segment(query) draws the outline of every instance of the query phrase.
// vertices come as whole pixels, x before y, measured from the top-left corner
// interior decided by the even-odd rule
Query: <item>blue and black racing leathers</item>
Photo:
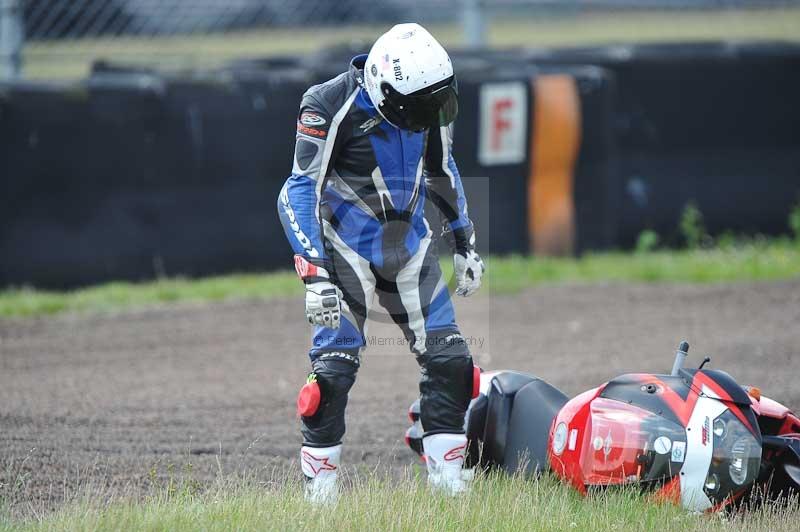
[[[327,82],[310,88],[303,96],[299,111],[293,169],[278,198],[279,217],[294,251],[316,266],[324,267],[343,294],[343,312],[339,329],[315,326],[310,357],[324,398],[316,414],[303,418],[304,445],[321,447],[339,444],[345,430],[344,411],[366,341],[364,329],[367,316],[381,319],[372,302],[376,298],[390,319],[400,326],[421,368],[421,420],[427,435],[438,432],[461,433],[472,386],[472,359],[455,322],[453,307],[424,212],[426,204],[438,211],[457,251],[469,248],[473,230],[459,173],[451,152],[451,128],[444,127],[418,132],[401,130],[383,120],[370,101],[363,84],[364,54],[353,59],[348,71]]]

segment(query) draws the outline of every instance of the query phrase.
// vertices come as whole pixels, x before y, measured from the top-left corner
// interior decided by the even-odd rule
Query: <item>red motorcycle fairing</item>
[[[748,501],[757,500],[765,494],[768,500],[776,500],[784,497],[791,491],[797,491],[800,486],[800,419],[785,406],[763,395],[758,388],[746,387],[752,402],[751,407],[756,414],[763,441],[763,448],[761,472],[756,482],[762,489],[748,497]]]
[[[689,509],[708,510],[716,504],[740,496],[753,481],[761,453],[761,434],[747,394],[727,373],[710,370],[681,371],[680,376],[641,374],[623,375],[595,389],[587,391],[568,402],[557,415],[552,424],[548,454],[552,470],[585,494],[587,487],[634,483],[654,491],[659,498],[682,501]]]
[[[588,444],[583,447],[582,465],[584,478],[587,485],[602,486],[624,484],[631,482],[647,483],[671,478],[680,468],[680,463],[673,459],[673,449],[684,448],[686,437],[682,427],[637,407],[598,396],[590,405],[591,432],[587,432]],[[659,434],[653,441],[654,449],[650,443],[652,433]],[[641,454],[649,449],[650,455]],[[657,426],[649,426],[655,422]]]
[[[697,401],[704,394],[703,387],[707,389],[711,395],[725,402],[737,418],[756,436],[760,434],[755,416],[750,408],[751,399],[747,394],[727,373],[717,370],[681,370],[681,376],[645,374],[630,374],[621,376],[608,382],[603,388],[602,396],[639,406],[673,421],[685,427],[694,411]]]
[[[763,395],[759,391],[750,393],[751,407],[756,414],[760,429],[763,435],[779,435],[800,437],[800,419],[795,415],[785,406],[770,398]],[[748,391],[753,389],[748,387]]]
[[[635,482],[652,493],[653,499],[681,504],[688,509],[715,511],[742,497],[754,485],[769,488],[765,500],[776,500],[800,489],[800,419],[781,404],[760,395],[760,390],[741,387],[726,373],[715,370],[683,370],[676,375],[626,374],[569,400],[552,386],[531,375],[513,371],[494,371],[482,373],[479,385],[480,393],[471,403],[465,418],[465,429],[471,443],[467,466],[496,467],[514,474],[524,465],[526,473],[538,474],[548,468],[584,494],[589,487]],[[424,459],[418,402],[408,412],[413,425],[406,434],[406,443]],[[705,501],[699,505],[692,501],[695,494]],[[527,462],[520,460],[518,454],[528,457]],[[550,428],[543,436],[542,427]]]
[[[749,430],[755,436],[760,440],[760,432],[755,415],[751,407],[751,396],[727,373],[720,370],[681,370],[681,376],[689,381],[689,385],[699,396],[705,393],[704,387],[712,391],[720,401],[724,401],[731,411]]]
[[[581,493],[586,493],[586,485],[580,463],[581,449],[583,442],[578,442],[579,428],[585,428],[589,417],[590,407],[591,402],[598,396],[605,386],[604,385],[582,393],[568,401],[554,419],[550,431],[548,450],[548,457],[551,469],[574,486]]]

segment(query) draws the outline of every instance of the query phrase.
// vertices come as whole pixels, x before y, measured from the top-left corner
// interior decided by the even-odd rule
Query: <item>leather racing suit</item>
[[[342,321],[337,329],[315,325],[309,356],[323,395],[319,410],[312,416],[302,418],[304,446],[325,447],[339,444],[345,431],[344,416],[348,391],[354,383],[362,349],[366,347],[365,319],[379,317],[372,308],[375,297],[402,331],[421,368],[421,420],[426,433],[463,433],[463,416],[470,400],[473,364],[468,348],[456,325],[453,307],[424,212],[426,203],[438,210],[455,250],[471,247],[473,230],[459,173],[451,152],[451,128],[444,127],[418,132],[401,130],[383,120],[370,101],[362,82],[366,54],[353,58],[348,71],[327,82],[310,88],[303,96],[299,111],[293,169],[278,197],[278,212],[287,237],[296,255],[330,273],[331,280],[343,293]]]

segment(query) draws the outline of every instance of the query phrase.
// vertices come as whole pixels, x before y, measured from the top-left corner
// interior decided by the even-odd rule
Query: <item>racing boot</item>
[[[423,445],[428,475],[428,484],[433,491],[440,491],[448,495],[454,496],[468,491],[469,487],[468,481],[469,475],[465,475],[463,469],[467,439],[464,434],[440,433],[423,437]]]
[[[330,505],[335,504],[338,498],[339,488],[337,476],[340,463],[342,444],[322,448],[302,446],[300,456],[302,471],[306,478],[305,493],[305,499],[313,504],[322,505]]]

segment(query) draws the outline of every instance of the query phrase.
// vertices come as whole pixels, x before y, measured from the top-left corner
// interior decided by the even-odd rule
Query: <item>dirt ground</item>
[[[27,513],[51,509],[90,485],[112,493],[144,494],[172,476],[204,485],[223,475],[240,474],[265,483],[295,462],[300,440],[293,399],[309,368],[306,353],[310,327],[303,321],[301,300],[175,306],[102,315],[68,315],[51,318],[0,321],[0,496],[13,511]],[[796,409],[800,407],[800,281],[705,286],[687,285],[589,285],[540,287],[515,295],[481,295],[456,302],[459,322],[477,361],[487,369],[513,368],[537,374],[572,395],[621,373],[636,371],[669,372],[675,347],[685,337],[692,345],[690,361],[694,364],[711,354],[713,367],[725,369],[741,382],[760,385],[765,393]],[[403,445],[407,406],[416,397],[418,369],[395,327],[374,322],[367,333],[369,348],[350,400],[344,459],[347,463],[399,469],[417,461]]]

